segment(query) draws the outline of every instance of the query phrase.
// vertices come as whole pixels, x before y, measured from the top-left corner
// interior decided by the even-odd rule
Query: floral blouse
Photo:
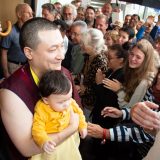
[[[85,90],[83,94],[81,95],[82,105],[84,107],[88,109],[92,110],[96,100],[95,91],[95,86],[96,82],[95,81],[97,69],[101,69],[105,74],[108,69],[107,64],[107,59],[106,55],[102,52],[102,53],[94,55],[95,56],[88,56],[90,57],[86,60],[83,72],[84,77],[83,84],[85,88]]]

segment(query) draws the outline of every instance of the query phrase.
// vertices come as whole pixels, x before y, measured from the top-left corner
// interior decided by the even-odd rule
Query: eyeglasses
[[[81,35],[81,34],[73,32],[74,33],[70,33],[71,36],[73,36],[77,37]]]
[[[108,61],[110,61],[116,59],[117,59],[117,57],[111,58],[113,57],[108,57]]]

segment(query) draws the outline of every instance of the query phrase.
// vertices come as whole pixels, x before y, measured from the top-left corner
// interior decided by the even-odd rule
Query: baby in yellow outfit
[[[33,156],[30,160],[62,160],[66,159],[73,160],[80,160],[82,159],[78,148],[80,140],[79,138],[79,132],[80,134],[81,138],[85,138],[87,135],[87,124],[84,117],[83,112],[78,105],[72,98],[72,90],[71,83],[65,75],[60,71],[49,71],[43,75],[41,79],[39,84],[39,88],[42,98],[42,99],[37,102],[35,109],[33,124],[32,129],[32,135],[35,141],[44,151],[44,153],[37,155]],[[79,131],[75,133],[59,145],[57,146],[48,134],[60,132],[69,126],[70,118],[70,113],[72,110],[79,115]]]

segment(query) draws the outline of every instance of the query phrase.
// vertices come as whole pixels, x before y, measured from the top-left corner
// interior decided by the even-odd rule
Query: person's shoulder
[[[14,92],[10,90],[5,88],[1,88],[0,91],[0,105],[1,109],[8,110],[8,109],[12,109],[16,107],[18,110],[18,107],[25,105],[21,98],[15,93]]]
[[[72,98],[71,99],[71,105],[76,105],[77,106],[78,105],[76,101]]]
[[[27,67],[26,69],[27,66],[25,65],[23,66],[14,72],[11,76],[6,79],[0,84],[0,88],[6,88],[11,87],[9,88],[15,87],[13,88],[18,87],[16,86],[17,82],[21,82],[22,78],[23,80],[25,75],[26,75],[26,71]]]
[[[43,114],[46,113],[50,112],[50,110],[53,110],[48,106],[50,105],[45,104],[42,99],[41,99],[37,101],[35,108],[35,112],[37,112],[40,116],[42,112]]]
[[[70,81],[72,81],[72,79],[71,72],[66,68],[62,66],[61,69],[61,70]]]
[[[81,48],[79,44],[73,44],[72,50],[76,52],[77,51],[81,51]]]
[[[15,31],[20,32],[20,26],[19,28],[18,23],[16,23],[12,25],[12,30]]]
[[[20,30],[17,24],[13,24],[12,27],[12,29],[9,35],[8,36],[10,37],[14,36],[18,33],[20,33]]]
[[[71,76],[71,72],[66,68],[62,66],[61,69],[62,72],[68,77],[69,76],[70,77]]]
[[[68,41],[68,45],[72,47],[74,46],[73,42],[69,40]]]

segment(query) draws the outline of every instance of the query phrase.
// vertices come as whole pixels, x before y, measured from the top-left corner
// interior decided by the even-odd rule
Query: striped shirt
[[[124,142],[131,141],[135,143],[153,142],[155,138],[151,135],[144,131],[143,128],[136,124],[131,120],[130,113],[130,109],[128,108],[122,108],[123,116],[123,121],[121,123],[110,129],[109,128],[110,132],[111,140],[112,141]],[[143,99],[143,101],[149,101],[154,102],[154,97],[153,97],[151,89],[148,89]]]

